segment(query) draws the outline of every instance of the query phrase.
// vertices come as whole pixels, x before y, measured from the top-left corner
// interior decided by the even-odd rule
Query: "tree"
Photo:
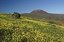
[[[16,18],[20,18],[21,15],[19,13],[15,12],[12,14],[12,17],[18,19]]]

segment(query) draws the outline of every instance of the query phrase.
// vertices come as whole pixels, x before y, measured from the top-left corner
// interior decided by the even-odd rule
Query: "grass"
[[[42,20],[44,21],[39,20],[35,20],[35,19],[29,17],[29,18],[21,16],[21,18],[19,19],[15,19],[8,16],[10,15],[6,16],[8,15],[0,15],[0,42],[64,42],[64,28],[61,26],[54,23],[51,23],[47,21]]]

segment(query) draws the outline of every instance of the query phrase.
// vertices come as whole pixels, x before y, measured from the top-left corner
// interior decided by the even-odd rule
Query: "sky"
[[[64,0],[0,0],[0,12],[9,13],[17,12],[22,13],[28,13],[32,11],[33,10],[41,9],[42,10],[46,11],[50,13],[64,13]]]

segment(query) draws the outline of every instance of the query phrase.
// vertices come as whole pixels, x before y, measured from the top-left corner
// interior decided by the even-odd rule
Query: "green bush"
[[[17,19],[20,18],[21,15],[19,13],[15,12],[12,14],[12,17]]]
[[[0,29],[0,42],[10,42],[12,38],[12,31],[7,29]]]

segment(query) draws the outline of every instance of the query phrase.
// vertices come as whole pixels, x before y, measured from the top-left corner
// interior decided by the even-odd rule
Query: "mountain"
[[[27,14],[22,14],[22,16],[30,17],[39,19],[43,19],[44,17],[44,19],[53,20],[62,20],[60,21],[64,20],[64,14],[59,14],[49,13],[45,11],[41,10],[33,10],[33,11]]]
[[[39,10],[34,10],[30,13],[39,14],[46,14],[47,12],[43,10],[37,9]]]

